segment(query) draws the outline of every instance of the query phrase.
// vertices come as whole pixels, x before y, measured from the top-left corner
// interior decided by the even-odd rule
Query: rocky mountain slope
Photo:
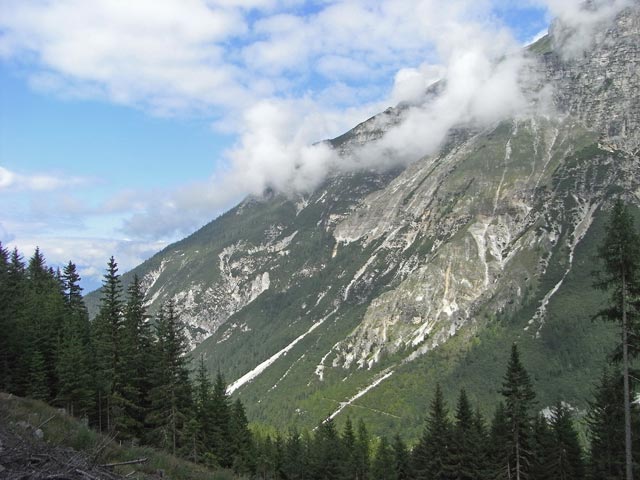
[[[208,367],[224,372],[234,393],[241,396],[251,419],[277,425],[313,425],[326,416],[363,416],[374,429],[400,428],[415,434],[435,381],[442,382],[449,396],[465,385],[473,399],[489,407],[496,396],[510,342],[517,340],[542,393],[542,406],[561,398],[582,408],[612,341],[613,327],[589,320],[603,297],[590,289],[593,257],[612,198],[620,195],[634,204],[640,203],[640,6],[637,2],[609,24],[599,26],[589,49],[568,58],[561,50],[571,31],[559,24],[528,50],[528,91],[533,104],[549,91],[552,107],[489,125],[465,124],[451,130],[439,152],[390,171],[361,171],[335,175],[312,193],[292,198],[271,192],[247,200],[181,242],[172,245],[132,271],[144,279],[151,310],[172,297],[198,354],[204,354]],[[330,143],[343,155],[380,137],[403,117],[406,106],[387,110]]]

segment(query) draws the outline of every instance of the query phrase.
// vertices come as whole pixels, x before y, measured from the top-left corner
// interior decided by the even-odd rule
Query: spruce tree
[[[489,455],[489,478],[504,479],[511,479],[511,438],[512,438],[510,425],[507,419],[505,406],[503,402],[499,402],[496,407],[490,430]]]
[[[573,424],[572,416],[570,411],[563,403],[559,402],[551,409],[551,428],[553,436],[553,453],[550,459],[550,463],[549,478],[557,478],[563,480],[582,480],[585,474],[585,470],[582,456],[582,452],[577,432]]]
[[[394,456],[394,468],[396,480],[408,480],[411,478],[410,461],[410,455],[406,444],[403,440],[400,435],[396,433],[392,447]]]
[[[223,375],[218,371],[213,386],[211,400],[209,408],[210,412],[211,430],[210,430],[208,447],[218,460],[221,466],[227,468],[231,467],[233,462],[232,455],[232,446],[230,442],[231,412],[230,401],[227,392],[227,385]]]
[[[477,426],[477,420],[475,416],[465,390],[461,389],[456,410],[455,421],[451,451],[451,459],[453,466],[453,478],[460,480],[479,480],[483,478],[483,458],[484,456],[483,447],[485,443]]]
[[[340,439],[332,419],[328,418],[319,425],[315,433],[314,446],[314,463],[313,470],[314,478],[321,480],[334,480],[340,478],[341,474],[342,460],[342,450],[335,447],[340,444]]]
[[[371,476],[377,480],[396,480],[396,472],[394,466],[394,452],[386,437],[382,436],[377,446],[371,468]]]
[[[412,469],[414,478],[429,480],[444,480],[455,478],[452,454],[452,426],[450,421],[440,385],[437,384],[433,400],[430,407],[430,412],[422,435],[412,453]]]
[[[517,346],[513,343],[510,357],[501,392],[505,400],[505,418],[509,428],[509,444],[510,450],[508,462],[511,478],[518,480],[525,478],[530,459],[530,438],[533,418],[532,414],[535,398],[535,393],[528,374],[521,363]]]
[[[621,200],[617,200],[614,206],[606,229],[605,238],[599,249],[598,255],[602,262],[602,269],[598,274],[595,287],[610,292],[611,296],[608,306],[600,311],[598,315],[603,318],[620,324],[621,332],[621,342],[619,348],[619,357],[622,363],[624,397],[623,398],[625,423],[625,480],[633,480],[633,456],[631,420],[631,390],[629,370],[631,359],[638,354],[638,342],[630,342],[631,335],[639,331],[640,307],[638,300],[640,296],[640,237],[636,231],[631,213],[626,205]]]
[[[6,284],[4,288],[3,309],[9,331],[6,337],[8,342],[8,350],[5,357],[9,367],[6,372],[6,389],[18,395],[25,396],[28,387],[29,365],[27,350],[30,342],[27,334],[28,328],[22,312],[25,307],[27,287],[26,282],[26,272],[22,257],[16,248],[10,254],[6,275]]]
[[[152,336],[144,302],[144,292],[138,277],[135,275],[127,290],[127,297],[123,312],[122,332],[120,343],[120,353],[118,361],[118,369],[120,381],[120,406],[122,413],[119,417],[117,426],[122,438],[141,438],[143,434],[145,417],[150,406],[147,394],[152,385],[148,373],[152,367],[153,357],[151,353]]]
[[[63,324],[56,368],[59,380],[59,389],[57,401],[69,412],[73,415],[84,417],[88,417],[93,407],[94,388],[90,338],[90,326],[87,309],[82,298],[82,289],[79,284],[80,280],[75,264],[69,262],[64,268],[62,277],[66,303],[66,313]]]
[[[57,394],[58,386],[58,381],[56,369],[59,343],[64,315],[64,299],[61,284],[54,271],[46,266],[45,258],[37,247],[33,255],[29,260],[26,271],[26,292],[24,306],[21,317],[22,330],[26,341],[26,354],[30,360],[29,378],[33,381],[37,378],[44,378],[47,393],[43,399],[49,401],[53,400]],[[32,357],[38,356],[38,361]],[[34,390],[33,384],[29,389]],[[42,369],[37,371],[33,368]]]
[[[236,399],[233,403],[231,408],[230,423],[230,432],[232,463],[233,470],[238,474],[243,475],[249,475],[255,471],[255,450],[251,431],[249,430],[248,423],[244,407],[240,399]],[[280,469],[284,468],[286,447],[282,446],[283,452],[280,461]]]
[[[358,421],[356,436],[355,450],[356,468],[356,478],[360,480],[365,480],[370,478],[370,437],[364,421],[360,418]]]
[[[10,379],[10,370],[13,366],[12,352],[15,350],[15,344],[16,328],[9,312],[9,304],[10,302],[8,288],[9,264],[9,251],[0,243],[0,331],[4,333],[0,337],[0,390],[5,391],[9,391]]]
[[[342,474],[342,478],[347,479],[355,478],[358,468],[356,450],[356,437],[351,419],[347,417],[341,438],[342,456],[342,464],[341,468]]]
[[[587,420],[589,431],[590,448],[589,463],[589,476],[593,479],[611,480],[624,478],[625,472],[624,416],[624,410],[622,378],[622,374],[605,371],[596,389],[593,400],[590,404]]]
[[[98,425],[101,430],[110,430],[115,426],[114,415],[114,410],[118,410],[116,416],[121,414],[119,403],[123,378],[121,376],[120,348],[123,335],[124,321],[123,315],[122,286],[117,264],[112,256],[108,263],[106,272],[103,278],[99,310],[94,322],[94,335],[93,342],[96,354],[96,382],[98,410]]]
[[[285,451],[283,463],[283,470],[286,480],[301,480],[305,478],[306,468],[307,470],[305,446],[300,434],[297,430],[293,429],[289,433],[285,446]]]
[[[189,377],[188,358],[186,351],[186,338],[184,334],[184,328],[178,319],[172,302],[168,301],[161,308],[156,321],[155,367],[153,373],[154,385],[150,392],[151,407],[147,417],[147,422],[150,428],[149,437],[155,445],[168,450],[175,454],[182,442],[183,429],[191,415],[192,402],[191,385]]]
[[[552,474],[553,470],[552,460],[556,457],[554,435],[544,415],[541,412],[534,421],[532,429],[531,442],[531,449],[532,453],[530,459],[529,480],[546,480],[550,478],[557,478]]]

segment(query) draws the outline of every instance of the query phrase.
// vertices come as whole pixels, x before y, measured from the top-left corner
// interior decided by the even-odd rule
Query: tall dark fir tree
[[[631,419],[631,382],[629,370],[631,361],[639,352],[640,342],[630,340],[640,334],[640,237],[635,228],[633,219],[629,207],[620,200],[617,200],[611,213],[603,242],[600,246],[598,254],[603,266],[597,274],[596,287],[610,293],[609,305],[597,314],[603,318],[620,324],[621,332],[621,340],[615,356],[622,364],[625,437],[625,479],[629,480],[633,479],[633,453]]]

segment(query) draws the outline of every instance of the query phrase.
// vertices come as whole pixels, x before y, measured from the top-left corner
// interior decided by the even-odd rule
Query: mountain
[[[640,204],[640,6],[637,1],[609,23],[596,25],[589,48],[568,57],[563,47],[576,31],[556,22],[547,35],[528,48],[523,81],[532,107],[527,113],[491,124],[465,123],[451,128],[437,153],[391,169],[344,172],[332,176],[310,194],[289,196],[270,191],[259,197],[251,197],[190,236],[170,246],[124,276],[126,283],[134,273],[143,278],[151,311],[171,297],[188,328],[196,357],[203,353],[208,368],[224,372],[232,392],[242,398],[251,420],[278,426],[313,426],[328,415],[362,417],[376,432],[401,430],[408,437],[417,435],[436,381],[451,400],[464,385],[472,400],[489,410],[497,397],[511,342],[518,341],[524,362],[536,382],[541,408],[561,399],[583,409],[617,334],[614,327],[591,319],[605,297],[591,288],[595,254],[612,199],[620,196],[634,205]],[[370,145],[409,115],[412,107],[400,104],[368,120],[328,143],[345,158],[362,146]],[[445,86],[436,83],[425,101],[436,100]]]

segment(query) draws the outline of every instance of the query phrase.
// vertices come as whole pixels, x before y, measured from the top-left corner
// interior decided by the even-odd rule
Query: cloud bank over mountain
[[[161,116],[210,119],[213,130],[235,136],[236,142],[213,168],[211,176],[173,188],[118,191],[96,206],[71,195],[51,197],[47,204],[77,217],[77,224],[90,225],[104,220],[130,241],[172,240],[207,222],[247,194],[258,194],[268,187],[289,193],[310,191],[333,171],[365,167],[378,168],[409,163],[436,150],[453,124],[473,120],[486,124],[521,111],[528,107],[519,79],[526,62],[513,28],[495,13],[506,7],[504,1],[436,0],[339,0],[324,2],[253,0],[180,0],[123,2],[119,0],[24,0],[20,2],[0,0],[0,59],[17,66],[25,80],[41,93],[73,99],[98,99]],[[530,0],[518,8],[543,8],[571,27],[573,34],[564,40],[563,48],[570,56],[587,47],[594,27],[609,20],[632,0],[594,0],[586,11],[579,0]],[[344,160],[320,141],[337,136],[373,114],[400,103],[409,105],[403,122],[374,144]],[[0,186],[10,181],[22,188],[50,185],[58,178],[42,172],[17,177],[4,168],[0,173]],[[424,91],[441,78],[445,87],[437,99],[424,102]],[[5,222],[6,238],[20,237],[21,228],[17,221]],[[47,222],[47,207],[31,210],[37,221]],[[43,238],[39,244],[45,249],[50,240]],[[49,182],[33,183],[38,177]]]

